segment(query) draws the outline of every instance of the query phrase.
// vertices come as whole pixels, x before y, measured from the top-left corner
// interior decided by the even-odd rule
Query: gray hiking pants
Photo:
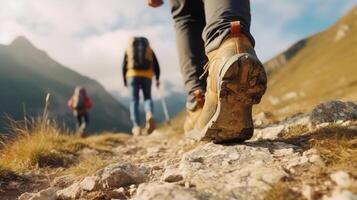
[[[230,23],[233,21],[240,21],[242,26],[242,32],[250,38],[254,45],[254,40],[250,32],[250,23],[251,19],[250,10],[250,0],[170,0],[172,13],[175,24],[177,38],[177,42],[181,71],[184,79],[185,87],[188,93],[189,94],[198,89],[205,91],[205,80],[199,80],[200,75],[203,73],[203,68],[207,60],[206,54],[218,48],[227,35],[230,33]]]

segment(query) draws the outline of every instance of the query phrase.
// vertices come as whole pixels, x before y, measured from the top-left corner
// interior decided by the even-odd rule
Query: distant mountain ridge
[[[60,123],[64,122],[69,127],[74,128],[74,122],[71,114],[66,105],[67,100],[72,94],[75,86],[80,85],[86,87],[90,96],[94,102],[94,107],[91,113],[91,124],[89,128],[89,132],[94,132],[107,130],[126,131],[130,130],[130,123],[128,110],[111,96],[99,83],[72,70],[60,64],[48,56],[46,52],[38,49],[27,39],[21,36],[17,38],[9,45],[0,45],[0,91],[1,95],[0,102],[0,114],[1,120],[0,127],[0,131],[5,132],[5,123],[3,119],[5,114],[9,115],[16,119],[23,119],[24,115],[23,107],[26,107],[27,114],[32,115],[36,115],[43,111],[44,104],[44,100],[46,93],[51,93],[50,106],[50,112],[51,116],[57,119]]]
[[[327,29],[310,37],[301,40],[285,51],[265,63],[265,67],[269,76],[267,93],[262,100],[262,103],[257,107],[255,112],[265,111],[269,111],[283,117],[300,111],[305,112],[313,107],[322,101],[337,99],[349,101],[357,101],[357,17],[357,6],[356,6],[336,23]]]

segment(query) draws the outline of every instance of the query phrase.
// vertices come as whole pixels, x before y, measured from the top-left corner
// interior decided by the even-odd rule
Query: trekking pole
[[[157,87],[158,95],[159,98],[161,102],[161,104],[163,108],[164,113],[166,121],[168,125],[171,125],[170,120],[169,111],[168,113],[167,105],[165,99],[162,94],[160,87]]]

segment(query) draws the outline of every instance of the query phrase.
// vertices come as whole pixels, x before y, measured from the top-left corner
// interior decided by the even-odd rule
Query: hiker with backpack
[[[74,116],[77,120],[77,133],[82,136],[84,135],[89,122],[89,115],[88,111],[92,108],[93,104],[91,100],[88,96],[86,91],[85,88],[81,87],[82,86],[77,86],[74,91],[74,93],[70,99],[68,101],[68,105],[69,109],[73,111]]]
[[[144,134],[150,134],[154,131],[155,127],[155,121],[153,113],[153,103],[151,94],[152,79],[155,75],[156,85],[158,88],[160,84],[159,77],[160,79],[160,69],[158,61],[154,52],[150,46],[149,41],[144,37],[134,37],[129,40],[129,45],[125,53],[123,64],[123,75],[124,85],[129,88],[131,97],[130,110],[130,114],[131,120],[133,125],[132,132],[134,136],[138,136]],[[144,97],[144,103],[145,115],[146,121],[145,130],[141,130],[140,124],[139,101],[140,103],[139,94],[141,90]]]
[[[240,142],[250,139],[253,135],[252,105],[259,103],[266,90],[267,80],[265,71],[254,50],[255,41],[250,31],[251,19],[250,0],[169,0],[176,31],[178,50],[181,70],[188,96],[186,107],[187,113],[184,128],[187,137],[197,140],[206,140],[218,143],[223,142]],[[160,7],[165,2],[161,0],[147,0],[147,4],[152,7]]]

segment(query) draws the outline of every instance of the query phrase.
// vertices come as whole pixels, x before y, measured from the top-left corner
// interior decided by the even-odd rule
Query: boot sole
[[[252,118],[252,106],[259,103],[266,90],[266,85],[267,81],[265,69],[256,57],[246,53],[243,54],[235,55],[224,64],[220,73],[220,79],[218,83],[218,94],[219,98],[216,112],[202,132],[201,135],[203,135],[202,140],[214,141],[214,143],[231,142],[242,142],[249,139],[253,136],[254,130]]]

